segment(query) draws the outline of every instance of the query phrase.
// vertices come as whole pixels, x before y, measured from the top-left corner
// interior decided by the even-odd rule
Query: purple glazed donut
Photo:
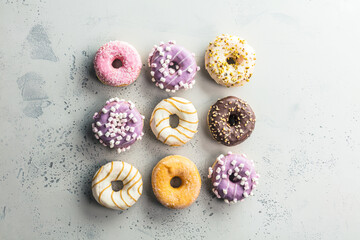
[[[164,89],[168,92],[175,92],[180,89],[185,89],[192,88],[195,82],[194,78],[196,74],[200,69],[197,65],[193,54],[188,51],[184,48],[175,44],[175,41],[170,41],[167,43],[160,42],[160,46],[155,45],[153,49],[149,55],[148,62],[149,67],[151,67],[151,71],[152,81],[156,83],[154,84],[161,89]]]
[[[227,203],[235,203],[238,201],[242,201],[249,196],[253,196],[253,189],[255,189],[258,183],[259,175],[255,171],[254,167],[254,163],[248,159],[245,154],[233,154],[230,151],[225,157],[222,153],[214,163],[212,167],[209,168],[209,173],[208,177],[211,178],[213,188],[212,190],[218,198],[222,198]]]
[[[92,129],[95,134],[95,136],[104,146],[108,146],[111,148],[117,148],[118,153],[122,152],[129,149],[132,144],[136,141],[141,139],[143,135],[143,122],[144,116],[142,116],[131,101],[126,101],[121,99],[117,98],[112,98],[107,101],[105,106],[98,112],[95,113],[93,117],[94,121],[92,125]]]

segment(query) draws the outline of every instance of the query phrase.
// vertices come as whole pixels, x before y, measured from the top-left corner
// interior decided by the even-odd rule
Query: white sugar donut
[[[180,146],[184,144],[193,138],[194,134],[197,132],[198,120],[197,112],[193,104],[189,101],[183,98],[177,97],[172,97],[163,100],[157,105],[153,111],[150,121],[150,126],[153,132],[157,139],[168,145],[173,146]],[[173,114],[177,115],[179,119],[179,125],[175,128],[170,127],[170,115],[174,115]]]
[[[142,193],[143,184],[141,175],[137,169],[131,165],[125,162],[121,161],[114,161],[106,164],[101,167],[96,173],[92,181],[92,192],[94,197],[98,203],[105,207],[118,210],[124,210],[132,206],[138,200]],[[117,192],[112,189],[112,181],[123,181],[123,188]]]
[[[256,59],[255,52],[253,48],[247,43],[247,41],[236,36],[226,35],[217,36],[214,41],[210,43],[206,51],[205,58],[205,67],[213,79],[219,84],[227,87],[240,86],[244,85],[244,83],[248,82],[253,73]]]

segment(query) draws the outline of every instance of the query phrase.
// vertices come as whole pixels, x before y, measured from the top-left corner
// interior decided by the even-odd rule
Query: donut
[[[132,165],[122,161],[113,161],[104,165],[97,171],[92,180],[92,193],[96,201],[101,205],[105,207],[117,210],[124,210],[130,207],[135,204],[142,194],[143,184],[142,178],[140,172],[134,167]],[[122,189],[118,191],[113,191],[112,183],[118,181],[122,181],[123,185]]]
[[[140,56],[136,50],[133,46],[126,42],[120,41],[112,41],[103,45],[97,52],[95,56],[94,62],[94,66],[96,74],[99,80],[103,83],[107,85],[120,87],[121,86],[126,86],[134,82],[137,78],[139,76],[142,65]]]
[[[140,114],[138,110],[135,107],[134,103],[116,97],[110,99],[106,101],[106,105],[98,112],[93,115],[94,122],[92,124],[92,130],[95,134],[95,138],[99,140],[100,143],[111,148],[115,148],[120,153],[130,149],[130,146],[138,140],[141,140],[143,135],[143,122],[144,116]]]
[[[150,72],[152,79],[156,86],[168,92],[175,92],[180,89],[187,89],[192,88],[195,83],[194,79],[196,72],[200,70],[200,67],[196,65],[195,57],[194,59],[195,54],[190,52],[183,47],[175,44],[175,41],[170,41],[167,43],[161,42],[159,46],[155,45],[149,55],[148,62],[149,67],[151,68],[151,72]]]
[[[197,112],[193,104],[189,101],[183,98],[177,97],[172,97],[163,100],[156,106],[152,113],[150,121],[150,126],[156,138],[166,144],[172,146],[180,146],[191,140],[197,131],[198,119]],[[177,115],[179,119],[179,123],[177,127],[173,128],[170,125],[170,115]]]
[[[253,191],[256,187],[258,183],[259,175],[255,171],[254,167],[254,163],[247,158],[245,154],[240,155],[229,152],[225,157],[222,153],[214,163],[209,169],[209,173],[208,178],[211,178],[213,188],[212,190],[218,198],[222,199],[227,203],[235,203],[238,201],[242,201],[246,198],[253,195]]]
[[[207,118],[209,129],[212,136],[215,140],[224,145],[229,146],[233,146],[239,144],[247,139],[251,134],[255,126],[255,115],[252,109],[249,104],[242,100],[233,96],[229,96],[218,100],[215,104],[210,107]]]
[[[185,157],[177,155],[172,155],[166,157],[159,161],[152,171],[152,175],[151,179],[153,192],[160,203],[166,207],[174,209],[182,209],[187,207],[191,205],[197,198],[200,192],[201,186],[201,180],[200,175],[196,166],[192,161]],[[181,184],[177,187],[173,187],[171,184],[171,180],[175,178],[179,178],[181,180]]]
[[[210,42],[205,55],[205,67],[212,78],[219,84],[227,87],[240,86],[244,85],[244,83],[248,82],[253,73],[256,59],[255,52],[251,46],[247,42],[247,41],[236,36],[227,35],[218,36],[213,42]]]

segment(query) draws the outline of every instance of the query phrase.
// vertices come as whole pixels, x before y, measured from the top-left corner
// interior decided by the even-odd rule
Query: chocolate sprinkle
[[[233,96],[229,96],[222,99],[219,99],[209,110],[207,119],[210,132],[215,140],[224,145],[228,146],[232,146],[237,145],[241,143],[247,139],[251,134],[255,126],[255,115],[252,109],[249,104],[242,100]]]

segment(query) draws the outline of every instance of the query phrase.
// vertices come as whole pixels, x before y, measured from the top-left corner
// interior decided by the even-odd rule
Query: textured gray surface
[[[275,239],[357,239],[360,234],[359,187],[360,116],[358,68],[358,55],[360,48],[359,11],[360,3],[355,0],[339,1],[311,0],[245,1],[95,1],[3,0],[0,4],[0,118],[1,122],[0,215],[0,239]],[[198,110],[200,119],[199,132],[191,142],[180,148],[168,147],[155,139],[149,127],[149,117],[154,105],[169,95],[154,87],[149,78],[148,68],[144,67],[138,80],[129,87],[115,88],[102,85],[94,75],[92,63],[95,52],[103,43],[116,39],[128,41],[138,49],[144,63],[152,46],[160,41],[173,39],[194,52],[201,67],[194,90],[174,94],[192,100]],[[206,114],[209,107],[216,99],[228,95],[236,95],[248,101],[254,109],[258,120],[253,135],[241,145],[231,148],[233,152],[244,152],[254,160],[261,177],[256,196],[242,203],[229,206],[214,198],[206,178],[207,170],[218,154],[231,150],[219,145],[211,139],[206,126]],[[229,89],[216,85],[204,70],[203,55],[209,41],[221,33],[237,34],[247,39],[256,50],[258,60],[253,78],[245,87]],[[91,116],[109,98],[115,96],[131,99],[146,117],[145,137],[126,153],[119,155],[96,142],[90,131]],[[177,211],[164,208],[154,198],[150,185],[151,169],[160,159],[169,154],[181,154],[193,160],[197,165],[203,180],[202,190],[197,202],[187,209]],[[109,160],[123,160],[133,164],[141,171],[144,181],[144,192],[138,203],[124,213],[103,208],[92,199],[89,182],[97,168]]]

